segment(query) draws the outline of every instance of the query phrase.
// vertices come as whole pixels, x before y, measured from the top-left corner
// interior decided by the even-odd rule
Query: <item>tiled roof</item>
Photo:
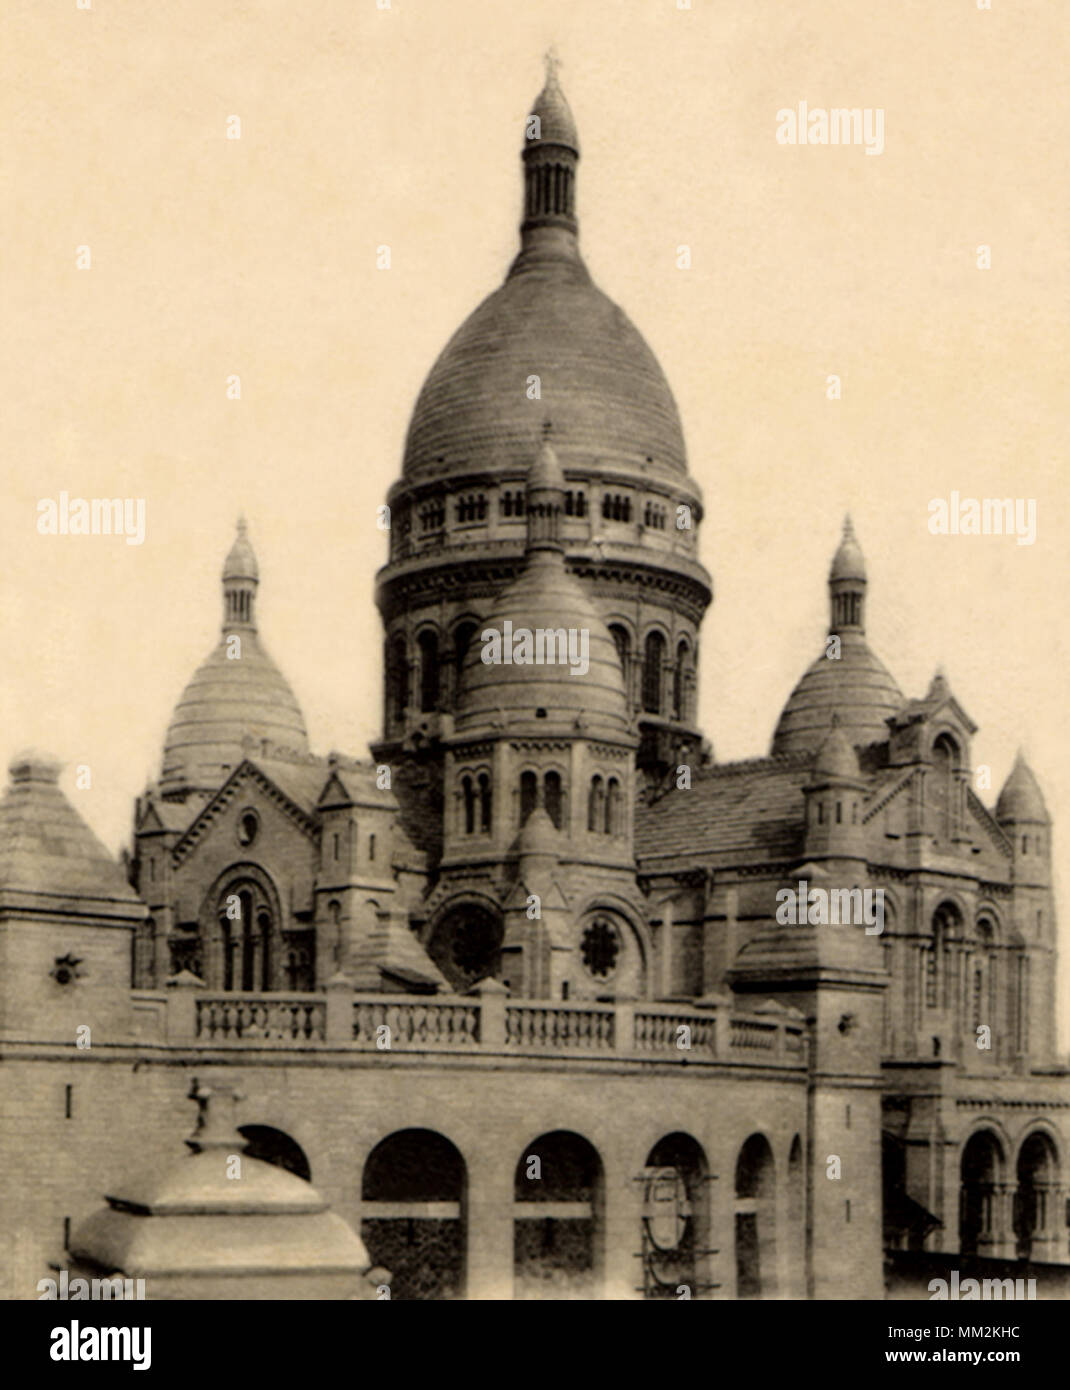
[[[689,789],[674,789],[647,804],[639,804],[636,813],[636,854],[642,872],[698,859],[726,862],[778,860],[802,854],[805,807],[802,789],[810,777],[812,754],[803,753],[725,764],[697,773]]]
[[[287,796],[310,817],[318,819],[317,803],[331,773],[325,761],[302,763],[255,757],[249,760]]]

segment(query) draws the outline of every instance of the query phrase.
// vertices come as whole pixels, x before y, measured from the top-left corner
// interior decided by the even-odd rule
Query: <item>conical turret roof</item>
[[[1050,822],[1050,817],[1038,781],[1020,749],[1013,767],[999,795],[996,810],[996,818],[999,823],[1018,822]]]

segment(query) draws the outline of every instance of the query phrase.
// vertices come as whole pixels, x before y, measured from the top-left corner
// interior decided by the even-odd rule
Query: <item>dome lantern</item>
[[[244,515],[237,520],[236,537],[223,567],[224,631],[239,627],[255,629],[255,595],[259,580],[258,564],[255,553],[247,535],[247,524]]]
[[[865,633],[865,595],[867,582],[864,557],[853,528],[852,520],[848,514],[845,518],[842,538],[831,565],[829,577],[830,612],[830,634],[837,634],[849,630]]]
[[[527,254],[548,254],[578,260],[577,236],[578,226],[575,214],[575,186],[579,147],[575,123],[557,76],[558,60],[551,50],[546,59],[546,81],[525,123],[525,140],[522,156],[524,167],[524,215],[521,227],[522,250],[514,271],[521,267]]]

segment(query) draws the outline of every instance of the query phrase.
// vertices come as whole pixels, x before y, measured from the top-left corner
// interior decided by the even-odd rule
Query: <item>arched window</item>
[[[949,902],[939,906],[933,916],[931,941],[925,953],[925,979],[924,990],[925,1008],[935,1010],[944,1007],[944,995],[946,987],[945,955],[948,937],[954,932],[959,921],[958,911]]]
[[[589,794],[588,813],[588,830],[592,832],[601,832],[604,826],[605,808],[605,791],[602,777],[597,774],[592,780]]]
[[[435,710],[438,704],[439,688],[438,643],[437,634],[431,630],[424,630],[420,635],[418,640],[420,655],[420,688],[421,702],[420,707],[422,712],[430,712]]]
[[[621,624],[614,624],[610,628],[625,679],[625,685],[627,690],[628,672],[628,657],[630,644],[628,631]]]
[[[389,647],[387,658],[388,719],[394,726],[402,722],[409,697],[409,667],[406,642],[404,636],[399,635],[394,638]]]
[[[472,779],[466,775],[462,780],[463,811],[464,817],[464,832],[469,835],[473,833],[475,828],[475,800]]]
[[[643,709],[649,713],[660,714],[662,707],[662,674],[665,650],[665,639],[659,631],[655,630],[649,633],[646,639],[644,650],[643,689]]]
[[[537,804],[537,778],[534,771],[526,771],[521,774],[520,783],[520,824],[523,825]]]
[[[259,883],[246,880],[227,885],[222,894],[217,908],[222,951],[222,988],[227,991],[261,991],[272,989],[275,964],[273,957],[273,910],[267,894]]]
[[[622,829],[621,822],[621,786],[617,778],[610,778],[608,782],[606,806],[605,826],[606,832],[612,835],[619,835]]]
[[[688,715],[689,683],[690,649],[687,641],[681,641],[678,645],[673,675],[673,716],[677,719],[685,719]]]
[[[464,663],[473,637],[477,629],[477,624],[469,622],[458,625],[454,632],[455,688],[459,694]]]
[[[487,773],[481,773],[478,780],[480,807],[480,828],[482,833],[490,833],[492,824],[492,792],[490,779]]]
[[[958,744],[947,734],[942,734],[934,743],[932,753],[934,766],[931,788],[931,803],[934,809],[934,827],[939,838],[950,838],[955,832],[957,821],[958,770],[960,759]]]
[[[555,827],[559,829],[562,827],[562,781],[559,773],[555,771],[548,771],[544,779],[544,802],[546,810]]]

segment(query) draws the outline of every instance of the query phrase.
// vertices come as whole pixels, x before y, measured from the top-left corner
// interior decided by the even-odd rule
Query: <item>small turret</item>
[[[803,789],[806,802],[806,854],[808,858],[840,857],[847,858],[865,858],[865,850],[862,823],[862,801],[865,784],[861,776],[857,755],[838,719],[834,714],[829,732],[816,754],[810,780]]]
[[[1017,877],[1039,884],[1046,884],[1050,877],[1050,835],[1051,819],[1037,780],[1020,749],[1013,767],[1000,793],[994,815],[1011,842],[1015,859]]]

